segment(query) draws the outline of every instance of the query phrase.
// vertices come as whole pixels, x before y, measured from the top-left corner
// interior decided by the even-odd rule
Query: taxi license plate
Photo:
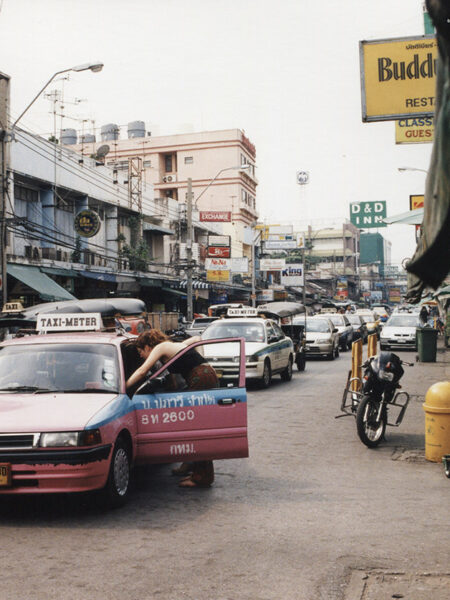
[[[10,487],[11,485],[11,464],[9,463],[0,463],[0,487]]]

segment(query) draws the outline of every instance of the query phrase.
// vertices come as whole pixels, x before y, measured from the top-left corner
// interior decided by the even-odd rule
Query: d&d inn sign
[[[361,95],[362,99],[362,121],[394,120],[413,116],[428,116],[434,114],[437,64],[437,42],[434,36],[418,36],[414,37],[398,38],[360,42]]]
[[[98,232],[100,228],[101,222],[98,214],[92,210],[86,209],[81,211],[75,216],[74,225],[76,233],[81,236],[86,237],[91,237],[95,236]]]
[[[350,203],[350,220],[353,225],[360,229],[371,228],[385,227],[388,225],[382,221],[386,216],[386,201],[379,201],[373,202]]]

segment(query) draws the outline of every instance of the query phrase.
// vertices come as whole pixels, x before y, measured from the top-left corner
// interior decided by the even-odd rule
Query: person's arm
[[[137,369],[133,373],[126,382],[126,387],[128,388],[132,386],[144,378],[157,361],[161,359],[164,354],[164,343],[159,344],[153,348],[149,355],[142,365]]]
[[[188,346],[196,342],[200,342],[202,339],[201,337],[197,335],[198,336],[193,336],[181,342],[183,345]]]

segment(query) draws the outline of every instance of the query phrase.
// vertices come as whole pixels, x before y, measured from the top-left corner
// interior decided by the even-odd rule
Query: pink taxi
[[[133,465],[214,459],[248,457],[244,340],[215,340],[193,344],[159,369],[132,395],[126,394],[125,381],[138,365],[139,360],[128,335],[95,331],[83,332],[72,331],[79,322],[91,318],[87,315],[58,315],[56,330],[65,329],[60,324],[66,322],[72,333],[51,333],[51,316],[46,315],[47,320],[44,334],[19,337],[0,344],[0,495],[36,493],[78,492],[101,489],[109,505],[121,505],[127,499]],[[164,390],[164,374],[167,367],[192,348],[207,344],[224,342],[233,344],[240,366],[239,376],[225,387],[195,391],[180,388],[175,391]]]

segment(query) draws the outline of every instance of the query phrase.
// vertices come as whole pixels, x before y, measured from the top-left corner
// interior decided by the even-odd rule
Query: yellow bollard
[[[370,358],[376,355],[377,353],[377,335],[375,334],[370,334],[368,337],[368,342],[367,346],[368,358]]]
[[[357,377],[361,380],[362,376],[362,367],[363,345],[362,339],[359,339],[352,343],[352,370],[351,377],[353,378]],[[351,382],[351,391],[360,391],[361,387],[361,381],[356,380]]]
[[[428,389],[423,406],[425,413],[425,458],[430,461],[436,462],[440,462],[443,456],[450,453],[450,381],[436,382]]]

